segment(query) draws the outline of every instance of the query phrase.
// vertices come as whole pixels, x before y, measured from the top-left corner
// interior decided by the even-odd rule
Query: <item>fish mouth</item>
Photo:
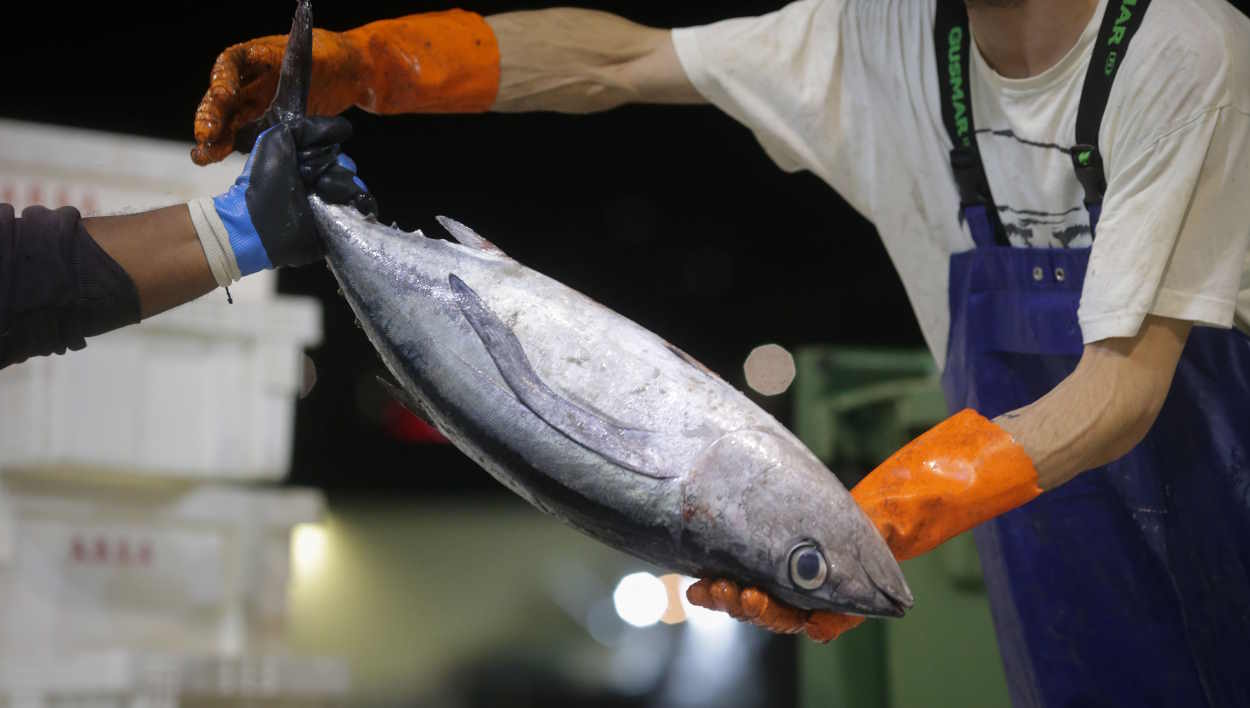
[[[902,618],[914,604],[914,600],[908,590],[905,594],[898,594],[877,586],[878,593],[875,597],[871,607],[866,608],[868,614],[875,616]]]
[[[899,618],[903,617],[913,604],[913,600],[909,592],[901,594],[878,587],[874,584],[872,588],[876,591],[866,597],[847,598],[844,604],[839,610],[848,613],[871,617],[882,617]]]
[[[889,563],[881,562],[875,563],[870,561],[866,563],[860,558],[860,566],[870,585],[875,591],[868,609],[874,616],[902,617],[914,604],[914,598],[900,567],[891,557]]]

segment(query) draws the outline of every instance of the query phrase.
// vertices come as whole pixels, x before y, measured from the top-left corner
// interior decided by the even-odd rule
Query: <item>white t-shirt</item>
[[[784,169],[814,171],[875,224],[907,290],[929,346],[940,365],[945,360],[949,323],[947,292],[949,255],[974,247],[969,230],[959,220],[958,195],[949,164],[950,140],[942,122],[933,33],[936,0],[800,0],[772,14],[673,31],[678,56],[695,87],[705,98],[753,130],[770,156]],[[1250,20],[1224,0],[1155,0],[1128,50],[1110,95],[1099,138],[1109,184],[1078,312],[1085,342],[1136,335],[1147,313],[1221,327],[1250,321]],[[1075,142],[1075,120],[1087,68],[1108,1],[1103,0],[1077,44],[1054,66],[1031,79],[1009,80],[992,71],[972,42],[971,90],[975,124],[993,195],[1014,246],[1088,247],[1089,219],[1067,149]]]

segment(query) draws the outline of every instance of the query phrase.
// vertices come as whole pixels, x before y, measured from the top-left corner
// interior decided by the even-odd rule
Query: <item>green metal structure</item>
[[[933,706],[1001,708],[1010,705],[975,549],[970,533],[964,534],[923,557],[902,564],[917,603],[904,620],[872,620],[827,646],[801,641],[799,653],[800,705],[804,708],[925,708]],[[878,350],[813,347],[800,350],[796,355],[795,424],[799,437],[835,471],[849,489],[877,464],[914,437],[949,415],[931,356],[925,351]]]

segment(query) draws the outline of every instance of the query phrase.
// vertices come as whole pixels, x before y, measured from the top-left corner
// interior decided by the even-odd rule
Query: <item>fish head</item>
[[[872,616],[902,616],[914,601],[899,566],[879,533],[834,475],[813,454],[795,440],[768,430],[748,429],[723,436],[705,450],[686,477],[682,492],[683,542],[694,545],[694,555],[704,560],[698,571],[706,577],[722,575],[766,591],[778,599],[801,609],[818,609]]]

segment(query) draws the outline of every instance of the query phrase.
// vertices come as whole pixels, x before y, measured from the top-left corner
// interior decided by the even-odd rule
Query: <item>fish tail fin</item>
[[[277,89],[273,100],[268,110],[281,120],[303,118],[307,112],[311,82],[313,27],[311,0],[298,0],[281,67]]]
[[[235,148],[244,152],[250,151],[259,135],[269,128],[279,123],[299,120],[306,116],[310,90],[312,64],[313,20],[311,0],[298,0],[281,67],[275,95],[267,110],[257,119],[243,126],[236,132]]]

